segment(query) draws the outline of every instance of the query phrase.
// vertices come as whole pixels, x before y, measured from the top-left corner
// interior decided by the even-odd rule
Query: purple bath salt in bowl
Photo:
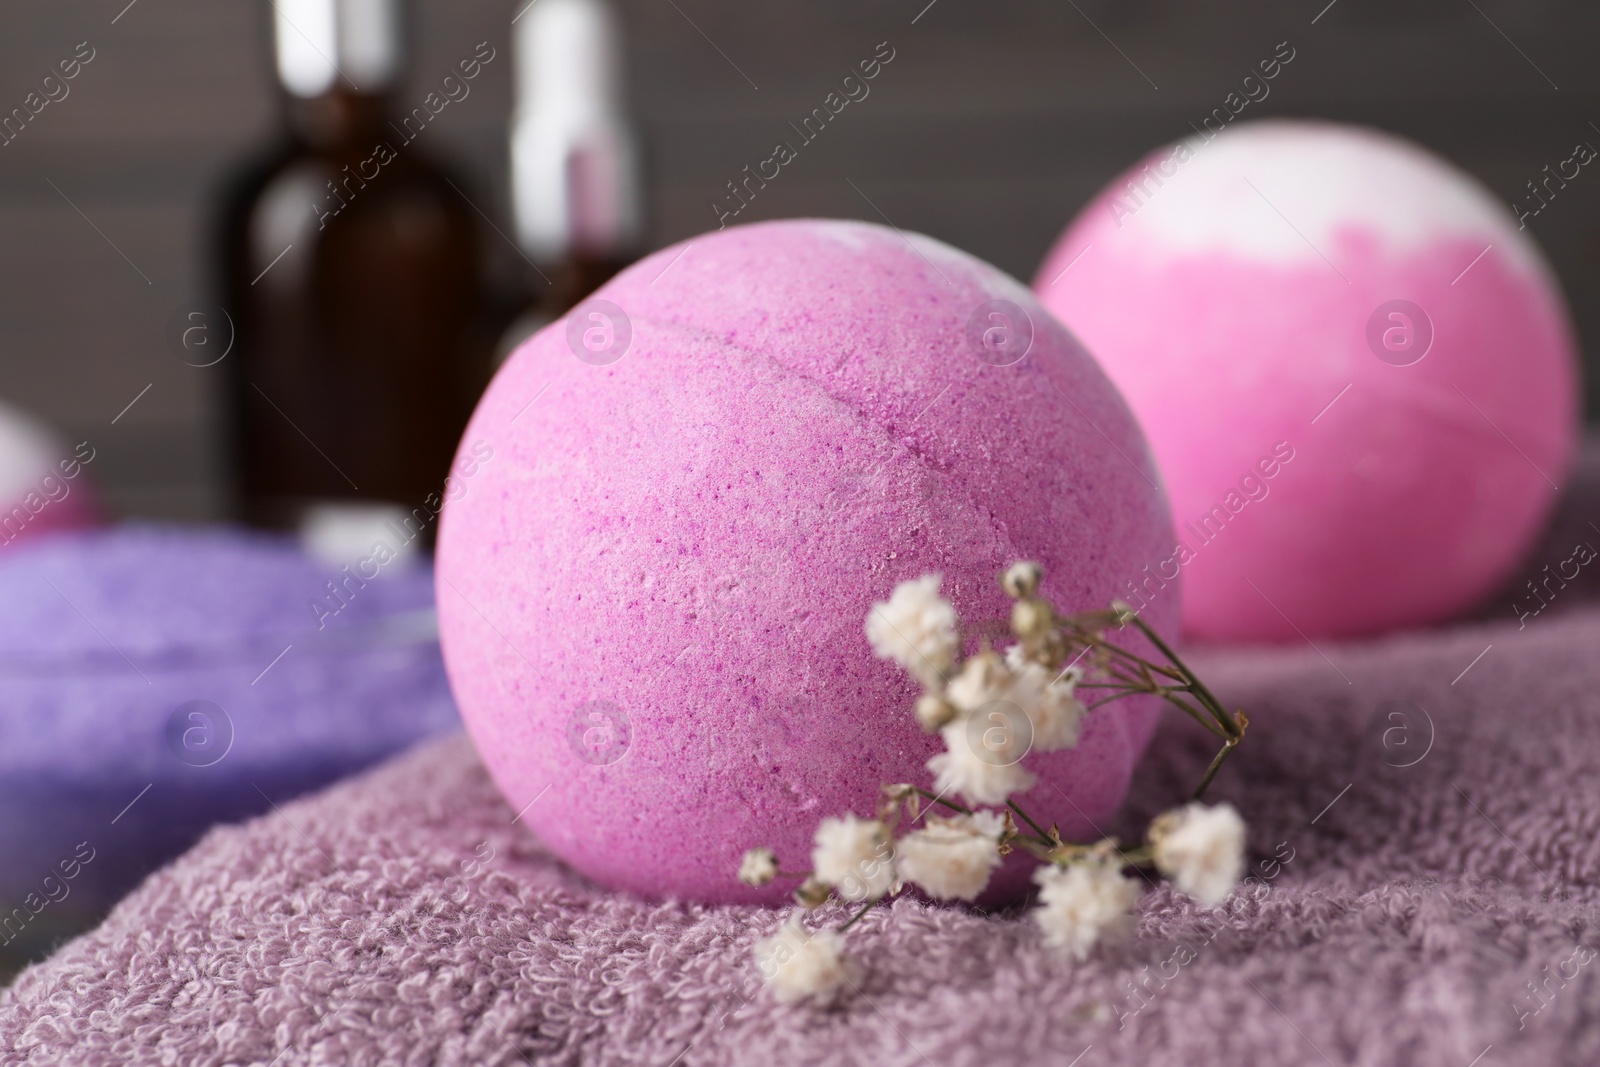
[[[458,464],[486,445],[496,457],[443,512],[437,572],[442,644],[464,720],[509,804],[552,850],[601,884],[653,897],[780,902],[792,883],[749,889],[734,878],[744,849],[771,845],[786,869],[806,869],[818,820],[848,811],[870,816],[881,783],[932,781],[925,762],[943,747],[913,719],[917,687],[899,668],[874,657],[863,630],[868,611],[900,582],[933,572],[965,622],[1007,617],[998,575],[1019,558],[1043,564],[1045,593],[1067,612],[1104,607],[1174,548],[1173,528],[1139,426],[1092,358],[1022,285],[990,265],[932,239],[853,221],[801,220],[731,228],[655,253],[514,352],[475,411]],[[1041,782],[1020,800],[1066,833],[1085,838],[1119,806],[1158,709],[1133,699],[1092,713],[1079,748],[1028,757]],[[1170,634],[1178,617],[1178,585],[1166,582],[1145,617]],[[993,884],[1000,896],[1027,887],[1026,858],[1016,854]]]
[[[211,825],[250,817],[459,725],[438,653],[429,568],[393,565],[369,579],[317,563],[284,538],[236,531],[125,526],[107,530],[75,532],[9,548],[0,560],[0,776],[0,952],[35,951],[95,918],[151,871],[188,847]]]

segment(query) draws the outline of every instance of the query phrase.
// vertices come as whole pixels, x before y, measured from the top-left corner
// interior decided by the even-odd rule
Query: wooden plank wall
[[[709,203],[745,163],[753,164],[858,61],[888,40],[896,54],[865,100],[849,109],[740,218],[828,214],[877,219],[852,182],[898,225],[950,240],[1027,279],[1052,238],[1090,194],[1148,147],[1188,132],[1281,40],[1298,53],[1255,114],[1319,116],[1372,123],[1409,135],[1460,162],[1508,201],[1582,139],[1600,145],[1599,7],[1585,0],[1319,0],[1074,0],[812,0],[779,4],[700,0],[622,0],[630,36],[633,105],[650,147],[652,243],[670,243],[714,224]],[[33,409],[99,450],[94,470],[119,513],[179,518],[217,517],[222,473],[215,374],[181,365],[163,339],[167,316],[209,287],[202,254],[207,202],[220,177],[275,128],[265,0],[10,0],[0,7],[0,112],[7,112],[83,40],[96,57],[0,156],[0,396]],[[418,0],[413,9],[414,65],[401,99],[417,100],[480,40],[500,49],[468,99],[441,116],[426,136],[472,180],[484,210],[503,218],[504,125],[510,105],[509,21],[526,0]],[[1600,344],[1600,174],[1584,173],[1532,225],[1560,273],[1589,350]]]

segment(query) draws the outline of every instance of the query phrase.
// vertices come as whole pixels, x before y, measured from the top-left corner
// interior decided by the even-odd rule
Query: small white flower
[[[840,818],[825,818],[815,833],[815,846],[812,857],[814,875],[820,881],[834,887],[840,897],[848,901],[860,902],[881,897],[890,891],[896,882],[891,844],[883,823],[873,820],[862,820],[851,814]]]
[[[1177,888],[1207,906],[1217,906],[1227,899],[1244,872],[1246,827],[1238,812],[1229,804],[1210,806],[1193,803],[1166,813],[1152,824],[1150,835],[1154,860],[1159,870],[1173,881]]]
[[[743,856],[738,874],[739,881],[754,888],[772,883],[778,872],[778,863],[774,852],[770,848],[758,847],[748,850]]]
[[[1075,688],[1083,673],[1075,667],[1070,667],[1064,672],[1053,672],[1037,662],[1025,661],[1015,671],[1009,698],[1023,708],[1033,725],[1033,750],[1050,751],[1076,747],[1080,739],[1082,718],[1087,714],[1085,706],[1075,695]]]
[[[928,816],[927,826],[901,838],[896,844],[896,862],[901,878],[915,883],[936,899],[974,900],[986,886],[994,869],[1002,863],[997,844],[1004,829],[1004,818],[996,812],[981,811],[948,819]]]
[[[1042,569],[1037,562],[1019,561],[1013,563],[1001,576],[1001,585],[1007,594],[1015,599],[1030,597],[1037,591],[1042,575]]]
[[[945,676],[955,663],[960,644],[956,614],[952,606],[939,595],[940,575],[928,575],[898,584],[887,602],[875,602],[866,620],[866,634],[876,654],[881,658],[894,660],[930,689],[942,685]]]
[[[822,1004],[830,1003],[851,979],[849,962],[843,951],[843,936],[834,930],[809,931],[795,918],[791,918],[777,933],[757,943],[754,952],[759,970],[778,1002],[790,1003],[813,997]]]
[[[1075,695],[1075,688],[1083,673],[1074,666],[1059,673],[1025,657],[1019,644],[1008,649],[1004,659],[990,651],[970,658],[946,689],[946,700],[962,712],[986,717],[985,730],[994,725],[1005,725],[994,717],[1007,718],[1014,708],[1027,716],[1029,729],[1018,733],[1027,750],[1052,751],[1077,746],[1086,709]]]
[[[832,895],[832,891],[829,885],[812,876],[806,878],[794,893],[794,897],[806,910],[813,910],[820,907],[828,901]]]
[[[1133,928],[1132,910],[1139,897],[1139,886],[1109,863],[1087,862],[1064,867],[1048,865],[1034,871],[1034,881],[1041,886],[1040,906],[1031,914],[1043,931],[1047,945],[1065,950],[1082,962],[1097,943],[1119,939]]]
[[[987,713],[991,718],[987,722],[977,717],[961,718],[940,730],[948,750],[931,758],[926,765],[935,774],[935,788],[938,793],[956,792],[975,805],[995,805],[1003,803],[1011,794],[1025,792],[1037,783],[1036,777],[1020,765],[1027,751],[1028,738],[1020,735],[1015,717],[1021,713],[1012,705],[993,705]]]
[[[914,710],[920,725],[928,732],[936,732],[959,716],[958,709],[945,698],[935,693],[924,693],[918,700]]]
[[[1042,637],[1049,629],[1054,621],[1054,615],[1050,607],[1046,602],[1036,599],[1024,599],[1016,602],[1013,606],[1010,619],[1012,631],[1019,637],[1030,638]]]
[[[969,658],[946,688],[946,699],[962,713],[972,713],[995,701],[1005,699],[1012,685],[1012,674],[1000,657],[990,650]]]

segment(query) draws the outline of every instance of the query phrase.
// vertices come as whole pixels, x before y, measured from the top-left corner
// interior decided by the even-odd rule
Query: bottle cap
[[[532,257],[549,261],[576,251],[603,255],[625,249],[635,242],[639,226],[637,152],[634,135],[624,114],[621,30],[612,11],[603,0],[540,0],[520,16],[514,28],[516,102],[512,122],[511,148],[513,205],[519,242]]]
[[[339,81],[365,94],[380,91],[390,84],[399,70],[401,55],[399,0],[273,0],[277,67],[282,84],[297,97],[316,97],[328,91]]]

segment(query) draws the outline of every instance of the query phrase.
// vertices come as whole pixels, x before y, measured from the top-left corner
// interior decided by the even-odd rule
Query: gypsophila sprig
[[[806,929],[801,919],[796,917],[786,922],[776,934],[759,942],[755,950],[759,969],[776,999],[785,1004],[810,998],[826,1005],[837,998],[850,979],[850,964],[843,951],[843,937],[839,932],[830,930],[812,931]]]
[[[1243,711],[1229,712],[1160,637],[1127,604],[1064,616],[1040,593],[1044,573],[1037,563],[1017,561],[1001,575],[1001,586],[1014,602],[1005,626],[1014,641],[1001,652],[985,639],[966,657],[959,619],[935,574],[902,583],[867,613],[866,634],[875,654],[905,669],[924,689],[910,712],[923,729],[940,737],[946,749],[928,760],[933,790],[908,783],[883,785],[873,819],[850,814],[823,819],[815,834],[811,872],[786,872],[768,847],[751,848],[742,859],[738,879],[758,888],[786,876],[801,879],[793,897],[804,910],[755,947],[758,966],[777,1000],[829,1003],[854,981],[842,934],[878,903],[913,886],[937,900],[977,900],[1008,853],[1021,848],[1044,863],[1032,876],[1040,889],[1033,918],[1045,943],[1076,961],[1131,932],[1141,884],[1124,873],[1131,868],[1152,868],[1202,905],[1225,902],[1244,871],[1245,822],[1231,806],[1198,803],[1222,765],[1243,738],[1248,721]],[[1031,753],[1076,748],[1086,719],[1102,706],[1136,694],[1154,696],[1180,709],[1220,739],[1221,746],[1188,803],[1153,820],[1144,845],[1124,849],[1112,838],[1085,845],[1063,841],[1054,824],[1046,831],[1015,799],[1038,782],[1023,762]],[[831,898],[859,906],[837,930],[808,930],[799,916],[823,907]],[[1135,630],[1161,658],[1148,659],[1112,637]]]
[[[841,818],[825,818],[816,832],[813,859],[814,878],[831,887],[844,900],[855,902],[880,898],[893,887],[895,880],[892,849],[887,829],[881,822],[859,819],[852,814]]]
[[[758,847],[748,850],[742,859],[738,877],[740,882],[753,887],[763,886],[773,881],[779,872],[775,853],[771,849]]]
[[[928,575],[914,581],[905,582],[896,587],[888,601],[874,604],[867,617],[866,632],[874,651],[879,657],[893,660],[929,688],[941,683],[961,651],[956,612],[939,594],[941,580],[938,575]]]
[[[1212,807],[1192,802],[1183,808],[1165,813],[1152,823],[1149,833],[1152,859],[1158,870],[1173,881],[1179,890],[1208,905],[1215,906],[1224,901],[1243,874],[1243,857],[1246,829],[1242,818],[1231,805],[1224,804]]]
[[[1003,860],[998,848],[1006,828],[1004,816],[996,812],[976,812],[951,818],[927,817],[925,826],[901,838],[896,845],[896,860],[900,874],[904,879],[917,885],[935,899],[974,900],[986,886],[993,871]]]
[[[1139,885],[1122,873],[1120,864],[1101,857],[1066,866],[1046,865],[1034,871],[1034,881],[1040,886],[1039,907],[1031,914],[1044,935],[1047,944],[1065,951],[1080,962],[1086,960],[1095,945],[1123,939],[1133,928],[1132,909],[1139,896]]]

